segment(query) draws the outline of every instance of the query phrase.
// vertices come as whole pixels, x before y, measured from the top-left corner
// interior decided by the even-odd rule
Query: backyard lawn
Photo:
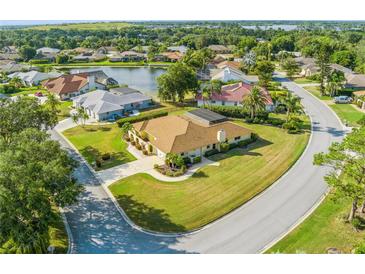
[[[115,123],[111,125],[106,125],[98,126],[90,125],[74,127],[63,132],[66,138],[68,138],[79,151],[87,161],[89,164],[93,165],[97,159],[100,159],[102,155],[108,153],[111,157],[109,160],[101,161],[102,167],[98,168],[94,166],[95,170],[99,170],[106,169],[135,160],[135,157],[127,151],[127,144],[121,139],[122,133],[120,129]]]
[[[345,222],[348,213],[351,206],[351,202],[347,200],[334,201],[329,195],[325,200],[306,220],[282,240],[267,251],[267,253],[308,253],[312,254],[327,253],[327,249],[332,247],[338,249],[343,253],[350,253],[358,244],[364,240],[365,235],[365,231],[356,232],[351,224]]]
[[[185,181],[171,183],[159,181],[146,174],[137,174],[118,181],[110,186],[111,191],[127,214],[137,225],[156,231],[170,232],[187,231],[196,229],[226,214],[246,202],[276,181],[299,157],[305,148],[309,137],[309,133],[290,135],[280,128],[261,125],[246,124],[242,122],[236,122],[251,129],[259,135],[262,139],[254,143],[247,149],[234,149],[224,154],[219,154],[211,157],[211,159],[220,162],[220,166],[205,166]]]
[[[294,82],[298,84],[307,84],[318,83],[320,82],[312,80],[305,78],[297,78],[293,80],[295,81]]]
[[[59,121],[63,120],[69,117],[70,117],[70,108],[72,105],[72,101],[61,101],[60,104],[59,109],[60,111],[57,116]]]

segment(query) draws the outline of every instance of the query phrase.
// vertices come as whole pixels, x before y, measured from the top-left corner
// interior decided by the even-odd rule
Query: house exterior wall
[[[122,117],[123,115],[123,111],[122,109],[120,110],[105,113],[95,114],[94,115],[94,112],[92,117],[97,119],[99,121],[103,121],[111,119],[114,119],[118,117]]]
[[[242,103],[230,101],[222,101],[202,100],[197,100],[197,104],[199,108],[200,107],[204,106],[204,104],[208,105],[217,106],[224,106],[231,107],[238,106],[242,107],[243,106]],[[271,112],[275,109],[274,105],[270,104],[272,105],[266,105],[265,109],[267,112]]]
[[[152,99],[150,99],[136,103],[129,104],[123,105],[125,111],[130,111],[134,110],[143,109],[150,107],[152,103]]]

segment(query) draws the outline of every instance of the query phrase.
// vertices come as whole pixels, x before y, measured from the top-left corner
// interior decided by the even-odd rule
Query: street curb
[[[69,224],[67,219],[63,208],[59,207],[59,208],[61,215],[63,221],[65,226],[68,237],[68,247],[67,254],[69,254],[73,253],[74,245],[73,235]]]

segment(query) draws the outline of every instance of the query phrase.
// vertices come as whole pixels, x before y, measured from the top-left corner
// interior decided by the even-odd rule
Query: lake
[[[129,87],[134,88],[141,91],[146,94],[156,97],[157,95],[157,83],[156,78],[162,74],[167,70],[163,68],[149,67],[90,67],[88,68],[79,68],[71,69],[69,73],[75,73],[89,71],[101,70],[105,73],[110,77],[114,78],[120,84],[125,84]]]

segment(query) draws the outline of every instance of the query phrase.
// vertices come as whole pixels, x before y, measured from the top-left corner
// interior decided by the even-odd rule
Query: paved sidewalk
[[[106,186],[108,186],[113,183],[119,180],[138,173],[146,173],[161,181],[170,182],[176,182],[183,181],[187,179],[193,175],[197,170],[207,165],[219,166],[219,162],[214,162],[205,158],[203,158],[201,163],[196,164],[191,168],[183,175],[178,177],[172,177],[166,176],[160,173],[153,168],[155,164],[163,165],[163,160],[156,156],[149,156],[144,158],[118,166],[105,170],[97,172],[97,176],[101,179]]]

